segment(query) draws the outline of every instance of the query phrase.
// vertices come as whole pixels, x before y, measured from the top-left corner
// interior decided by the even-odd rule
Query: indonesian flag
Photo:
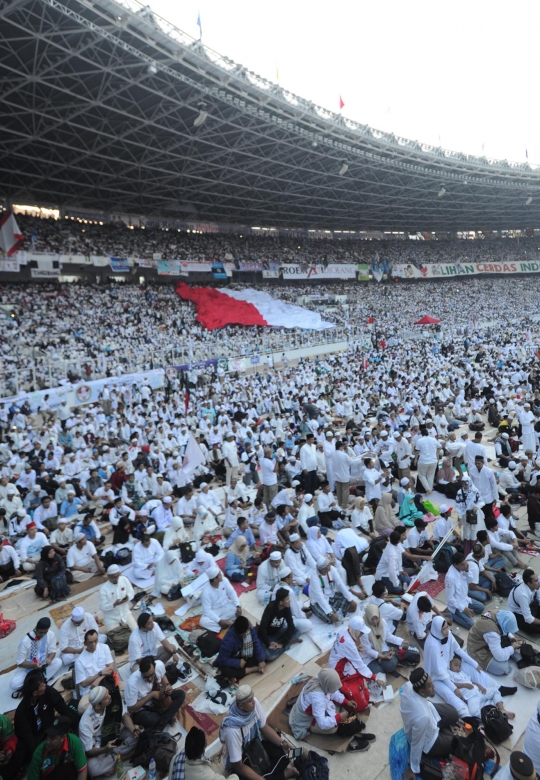
[[[0,219],[0,250],[8,257],[12,256],[22,245],[24,240],[23,235],[18,226],[12,211],[7,211]]]
[[[196,319],[209,330],[220,328],[230,324],[253,325],[272,327],[297,328],[319,330],[334,327],[333,323],[323,320],[319,314],[296,305],[290,304],[274,298],[270,294],[252,289],[238,291],[226,289],[219,290],[212,288],[190,287],[182,281],[176,286],[176,291],[183,299],[193,301],[197,309]]]

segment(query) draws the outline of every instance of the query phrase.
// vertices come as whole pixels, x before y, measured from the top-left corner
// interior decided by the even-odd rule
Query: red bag
[[[366,709],[369,705],[370,700],[369,695],[369,691],[366,684],[366,680],[361,674],[357,674],[342,678],[342,686],[340,690],[347,698],[353,700],[357,706],[357,712],[360,712]]]
[[[15,630],[16,626],[16,622],[12,620],[4,619],[3,617],[3,613],[0,613],[0,639],[5,637]]]

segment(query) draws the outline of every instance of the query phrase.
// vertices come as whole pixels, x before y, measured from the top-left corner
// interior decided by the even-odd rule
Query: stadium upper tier
[[[281,227],[341,229],[426,230],[501,229],[530,227],[540,222],[540,172],[530,167],[450,152],[372,129],[328,112],[264,79],[188,37],[133,0],[6,0],[0,9],[0,60],[2,133],[0,137],[0,195],[10,201],[101,209],[105,211]]]
[[[376,254],[390,264],[405,263],[419,267],[431,263],[478,263],[540,261],[538,249],[540,237],[532,237],[516,239],[420,241],[405,240],[365,241],[343,237],[338,240],[310,239],[277,235],[213,234],[203,234],[149,226],[144,228],[128,226],[119,221],[101,225],[89,221],[42,219],[17,214],[17,221],[25,240],[22,249],[55,254],[71,254],[150,258],[157,252],[164,259],[177,259],[188,262],[233,260],[237,262],[252,260],[266,266],[270,263],[372,263]]]

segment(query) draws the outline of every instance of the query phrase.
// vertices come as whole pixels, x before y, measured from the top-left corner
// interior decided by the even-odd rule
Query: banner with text
[[[284,279],[355,279],[357,271],[357,264],[352,263],[348,264],[330,264],[326,265],[320,264],[281,264],[281,270]]]
[[[420,268],[409,264],[395,264],[392,269],[391,276],[406,279],[438,279],[451,277],[496,274],[505,275],[540,273],[540,262],[527,262],[518,261],[514,262],[468,263],[442,264],[426,264]]]

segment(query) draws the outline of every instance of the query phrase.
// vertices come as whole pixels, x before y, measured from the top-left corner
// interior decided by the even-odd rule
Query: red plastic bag
[[[3,617],[3,613],[0,613],[0,639],[5,637],[15,630],[16,626],[16,622],[12,620],[4,619]]]

